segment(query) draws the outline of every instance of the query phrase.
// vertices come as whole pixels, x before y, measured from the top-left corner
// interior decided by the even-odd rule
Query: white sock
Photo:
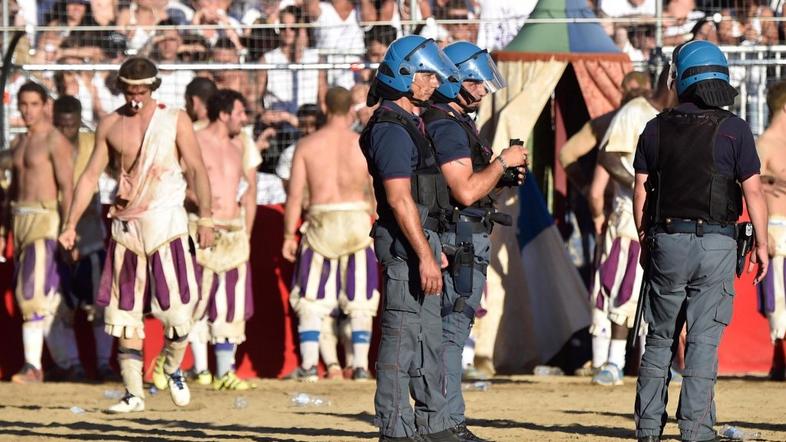
[[[66,323],[65,318],[59,315],[57,316],[45,319],[44,334],[48,350],[55,364],[62,368],[69,368],[80,363],[79,356],[74,330],[72,326]]]
[[[368,355],[371,341],[372,323],[372,318],[368,316],[358,316],[349,318],[352,330],[353,364],[353,368],[359,368],[368,369]]]
[[[330,366],[339,363],[337,349],[338,340],[337,333],[337,319],[332,316],[328,316],[323,319],[319,340],[319,351],[326,366]]]
[[[194,366],[193,368],[194,372],[198,374],[203,372],[208,369],[208,347],[207,343],[198,338],[196,338],[189,341],[194,361]]]
[[[92,328],[96,347],[96,356],[98,367],[110,365],[110,360],[113,348],[113,344],[114,338],[105,332],[104,328],[104,324],[94,323]]]
[[[319,339],[322,322],[322,317],[312,313],[300,315],[298,329],[300,346],[300,350],[302,361],[301,368],[308,369],[317,365],[319,358]]]
[[[167,339],[164,340],[164,351],[165,357],[164,370],[167,375],[170,375],[174,373],[179,369],[188,346],[187,336],[173,340]]]
[[[225,342],[223,343],[214,344],[214,351],[216,358],[216,377],[220,378],[222,377],[234,368],[235,361],[236,345],[232,343]]]
[[[206,320],[200,320],[195,322],[188,336],[188,340],[191,348],[194,361],[194,365],[193,369],[195,373],[200,373],[208,369],[208,345],[205,338],[208,336],[208,326]]]
[[[344,350],[345,360],[345,367],[353,367],[354,362],[352,338],[352,331],[351,320],[345,317],[340,320],[338,327],[338,336]]]
[[[474,365],[475,349],[475,341],[473,337],[469,336],[465,342],[462,353],[462,367],[464,368],[469,367]]]
[[[592,368],[599,368],[608,361],[611,339],[607,336],[596,336],[592,335],[592,349],[593,353],[592,360]]]
[[[42,357],[44,337],[44,329],[43,318],[24,322],[22,328],[23,345],[24,351],[25,362],[40,370],[42,365]]]
[[[608,355],[608,361],[614,364],[621,370],[625,367],[626,351],[626,339],[611,339]]]
[[[121,371],[122,378],[127,391],[133,395],[143,399],[144,395],[143,376],[142,377],[143,365],[142,350],[126,348],[119,346],[118,351],[118,361]]]

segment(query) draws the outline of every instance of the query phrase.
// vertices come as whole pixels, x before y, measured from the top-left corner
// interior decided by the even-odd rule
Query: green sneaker
[[[237,376],[234,371],[229,371],[224,376],[215,378],[212,383],[213,385],[213,389],[218,391],[225,390],[233,390],[240,391],[255,388],[255,385],[239,378]]]
[[[213,376],[209,370],[205,370],[194,374],[194,379],[198,385],[210,385],[213,381]]]

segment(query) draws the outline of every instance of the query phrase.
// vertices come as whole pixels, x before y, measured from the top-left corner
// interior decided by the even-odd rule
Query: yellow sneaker
[[[209,385],[213,382],[213,378],[212,375],[209,370],[205,370],[203,371],[195,374],[195,380],[197,384],[202,385]]]
[[[162,352],[156,359],[152,376],[153,382],[155,386],[158,390],[164,390],[168,388],[168,376],[164,373],[165,356]]]
[[[224,376],[219,378],[217,376],[213,381],[213,386],[214,390],[248,390],[256,387],[255,385],[248,382],[237,377],[234,371],[228,371]]]

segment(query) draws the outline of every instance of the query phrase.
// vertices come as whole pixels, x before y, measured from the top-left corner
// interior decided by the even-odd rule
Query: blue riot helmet
[[[672,80],[681,101],[692,101],[697,99],[706,105],[719,107],[733,104],[737,91],[731,85],[727,58],[719,48],[711,42],[700,40],[695,40],[683,44],[675,48],[673,55],[672,72]]]
[[[461,41],[448,45],[444,50],[445,55],[455,64],[459,71],[460,77],[460,81],[473,81],[482,82],[490,94],[494,93],[507,86],[506,82],[498,70],[488,51],[466,41]],[[450,98],[450,90],[442,85],[436,90],[442,97]],[[478,100],[470,95],[468,98],[463,89],[462,93],[469,102]]]
[[[415,74],[419,72],[435,73],[441,86],[445,86],[445,91],[452,99],[458,93],[460,86],[459,74],[458,70],[439,48],[433,40],[416,35],[410,35],[395,40],[389,47],[382,62],[377,71],[374,84],[368,101],[373,104],[380,98],[396,99],[402,96],[409,96],[412,92],[411,87]]]

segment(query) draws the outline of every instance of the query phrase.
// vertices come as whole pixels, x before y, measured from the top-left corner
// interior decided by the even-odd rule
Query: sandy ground
[[[52,384],[21,386],[5,383],[0,384],[0,440],[51,440],[64,438],[82,440],[185,441],[267,440],[282,441],[349,441],[374,439],[378,433],[372,423],[374,382],[360,383],[348,381],[324,381],[314,384],[303,384],[292,381],[258,380],[258,388],[249,392],[215,392],[205,387],[192,386],[192,404],[180,410],[173,405],[166,391],[147,397],[145,412],[128,415],[108,415],[100,411],[114,401],[105,397],[105,392],[121,389],[120,385]],[[635,379],[627,378],[624,386],[612,388],[590,386],[587,378],[518,376],[495,379],[487,391],[465,391],[469,423],[478,435],[497,441],[591,441],[632,439],[634,426],[632,415]],[[721,379],[717,385],[718,430],[726,423],[761,434],[757,440],[786,441],[786,385],[756,379]],[[320,396],[330,401],[329,405],[300,407],[293,405],[290,397],[299,392]],[[678,429],[672,418],[665,430],[665,440],[678,440]],[[674,416],[679,387],[672,386],[669,413]],[[84,412],[74,413],[71,407],[80,407]]]

